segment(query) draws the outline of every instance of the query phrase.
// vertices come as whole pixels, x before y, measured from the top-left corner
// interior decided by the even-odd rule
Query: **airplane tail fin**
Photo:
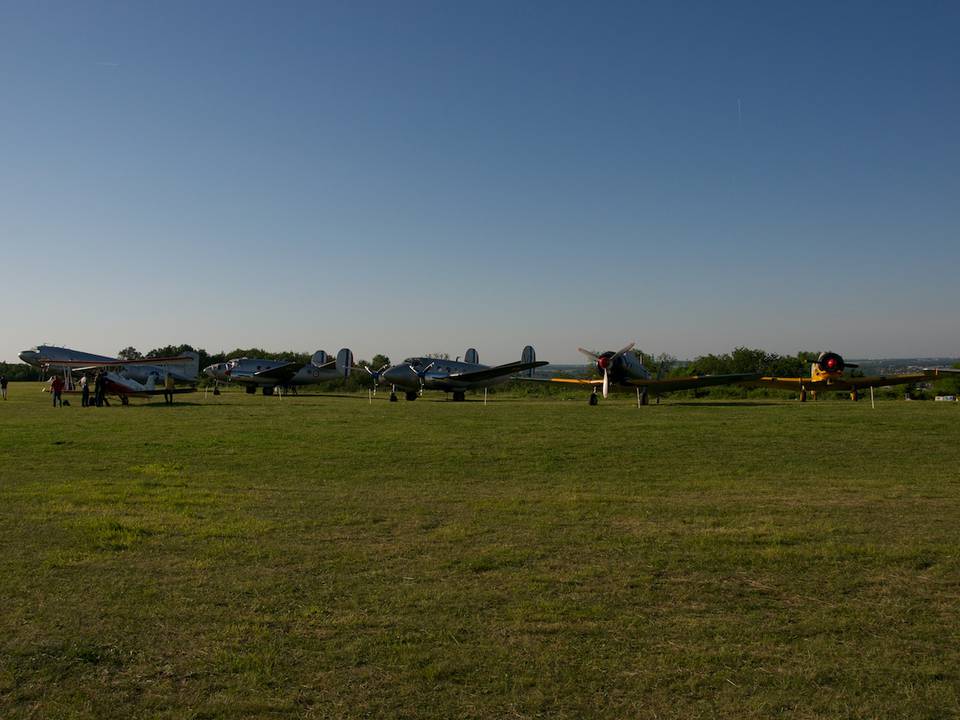
[[[354,364],[353,353],[347,348],[343,348],[337,353],[336,360],[336,369],[340,377],[344,379],[348,378]]]
[[[536,362],[536,354],[533,346],[527,345],[523,350],[521,356],[521,362],[525,364],[528,363],[532,363]],[[528,377],[533,377],[535,372],[534,367],[529,369],[522,374]]]
[[[314,366],[321,367],[327,364],[330,360],[328,354],[323,350],[319,350],[314,353],[311,359],[311,362]]]
[[[190,357],[191,361],[186,364],[184,369],[191,379],[195,380],[199,377],[200,369],[200,357],[198,352],[186,352],[183,354]]]
[[[200,371],[200,357],[197,352],[187,351],[180,354],[181,359],[174,362],[164,362],[161,366],[164,372],[173,376],[177,381],[191,383],[195,383],[199,377]]]
[[[464,358],[464,362],[472,364],[479,364],[479,358],[477,350],[474,348],[469,348],[465,353]]]

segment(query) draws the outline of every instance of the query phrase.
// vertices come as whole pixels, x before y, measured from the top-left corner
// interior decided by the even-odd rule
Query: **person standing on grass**
[[[0,396],[1,394],[4,401],[7,399],[8,385],[8,381],[5,375],[0,375]]]
[[[97,407],[102,407],[104,399],[104,380],[102,371],[97,371],[94,383],[94,402]]]
[[[81,403],[82,407],[88,407],[90,403],[89,400],[89,390],[88,379],[85,373],[80,379],[81,395]]]
[[[53,395],[53,407],[62,407],[62,393],[64,386],[64,380],[59,376],[55,376],[53,380],[51,387]]]
[[[171,374],[167,373],[164,382],[164,397],[166,404],[173,405],[173,400],[174,380]]]

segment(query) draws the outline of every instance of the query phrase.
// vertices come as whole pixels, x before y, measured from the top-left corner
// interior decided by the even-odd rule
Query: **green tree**
[[[131,346],[129,346],[117,352],[117,357],[122,360],[134,360],[141,359],[143,356],[137,349]]]

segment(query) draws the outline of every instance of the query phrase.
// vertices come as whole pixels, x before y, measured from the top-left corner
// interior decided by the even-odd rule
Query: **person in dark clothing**
[[[58,376],[55,376],[51,385],[51,389],[53,396],[53,407],[62,407],[62,393],[64,386],[64,382],[62,378]]]
[[[94,387],[94,402],[97,407],[102,407],[105,399],[104,392],[104,380],[102,372],[98,371],[95,376]]]
[[[8,385],[8,381],[5,375],[0,375],[0,395],[2,395],[2,399],[5,400],[7,399]]]

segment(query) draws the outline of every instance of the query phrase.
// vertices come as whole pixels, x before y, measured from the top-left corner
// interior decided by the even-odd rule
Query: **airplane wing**
[[[485,380],[489,380],[497,378],[549,364],[547,361],[541,361],[527,362],[517,361],[476,371],[451,374],[444,379],[468,382],[477,382]]]
[[[928,381],[947,377],[954,373],[960,373],[960,370],[939,368],[923,369],[921,372],[896,375],[886,375],[844,378],[843,382],[850,388],[873,387],[879,387]]]
[[[760,374],[755,374],[744,373],[738,374],[691,376],[657,379],[628,379],[623,384],[633,387],[645,387],[656,392],[666,392],[703,387],[754,381],[760,379]],[[550,378],[519,378],[525,380],[539,382],[561,383],[592,386],[602,386],[604,381],[600,378],[596,379],[554,377]]]
[[[666,392],[712,386],[724,385],[752,381],[760,378],[760,373],[736,373],[734,374],[708,375],[696,375],[658,379],[628,379],[625,383],[631,386],[644,387],[655,392]],[[602,384],[602,380],[597,381]]]
[[[847,377],[832,379],[828,382],[824,380],[812,380],[811,378],[761,377],[749,383],[753,385],[793,390],[798,390],[804,387],[809,390],[829,390],[844,391],[857,388],[880,387],[902,384],[908,384],[948,377],[953,373],[960,373],[960,370],[945,368],[931,368],[915,373],[896,375],[884,375],[857,377]]]
[[[253,374],[254,377],[274,380],[280,383],[286,382],[293,378],[296,373],[305,366],[305,363],[295,362],[290,362],[285,364],[257,372]]]
[[[748,383],[753,387],[771,387],[780,389],[793,390],[798,391],[804,387],[811,388],[815,385],[810,378],[792,377],[780,377],[764,376]],[[838,388],[842,390],[846,388]]]
[[[134,365],[151,365],[162,366],[168,364],[181,364],[187,362],[191,362],[195,359],[190,356],[143,358],[135,360],[116,360],[102,361],[80,360],[50,360],[45,363],[49,365],[72,368],[71,369],[77,371],[92,370],[102,368],[113,368]]]

